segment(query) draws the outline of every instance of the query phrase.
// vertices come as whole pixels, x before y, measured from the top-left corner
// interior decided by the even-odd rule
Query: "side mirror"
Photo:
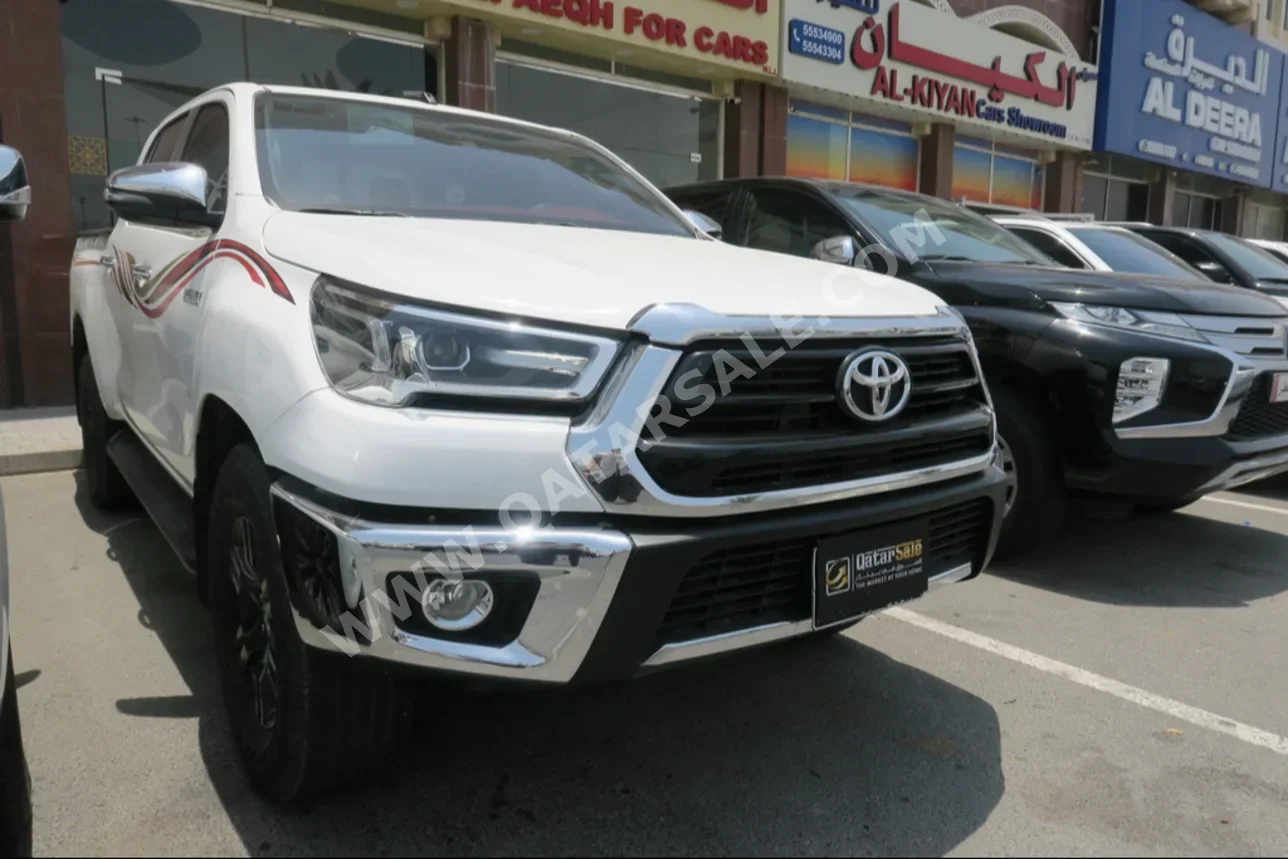
[[[723,235],[723,230],[722,225],[706,215],[695,210],[689,210],[687,209],[682,212],[690,222],[698,229],[716,239],[722,239]]]
[[[844,265],[854,265],[858,256],[858,246],[853,236],[836,236],[818,242],[812,249],[811,256],[815,259],[826,262]]]
[[[1203,261],[1195,264],[1195,267],[1208,278],[1218,283],[1229,284],[1233,282],[1233,278],[1229,270],[1222,263],[1215,261]]]
[[[23,157],[15,148],[0,145],[0,221],[7,222],[19,221],[26,217],[31,199],[31,191]]]
[[[188,163],[154,163],[121,169],[108,178],[105,194],[105,200],[114,213],[123,220],[159,221],[171,223],[186,223],[205,226],[217,226],[223,216],[209,212],[206,199],[208,178],[204,167]]]

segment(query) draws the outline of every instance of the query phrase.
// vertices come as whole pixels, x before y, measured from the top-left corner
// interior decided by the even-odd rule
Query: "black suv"
[[[1183,227],[1165,227],[1135,223],[1125,223],[1121,225],[1167,249],[1214,281],[1260,291],[1265,294],[1278,297],[1288,297],[1288,264],[1269,252],[1241,239],[1220,232]]]
[[[667,192],[678,205],[719,222],[723,239],[731,244],[868,267],[921,285],[953,305],[970,322],[997,413],[1002,454],[1011,481],[999,556],[1015,555],[1046,538],[1061,521],[1068,494],[1114,498],[1154,509],[1176,509],[1207,493],[1288,470],[1288,311],[1279,303],[1248,291],[1209,282],[1066,269],[994,222],[958,205],[928,196],[863,185],[761,177],[677,187]]]

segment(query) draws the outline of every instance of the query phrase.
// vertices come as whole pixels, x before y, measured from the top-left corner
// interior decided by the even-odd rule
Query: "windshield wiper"
[[[410,217],[410,215],[402,212],[340,207],[306,207],[294,211],[301,213],[307,213],[377,217]]]
[[[979,260],[963,255],[922,255],[921,258],[924,261],[964,261],[975,262]]]

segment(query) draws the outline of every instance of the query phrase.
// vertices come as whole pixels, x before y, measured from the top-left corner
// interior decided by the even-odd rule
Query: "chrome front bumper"
[[[336,513],[306,495],[293,481],[286,477],[270,488],[274,502],[288,504],[336,537],[341,580],[349,611],[347,620],[324,628],[314,621],[296,594],[292,594],[295,625],[304,643],[315,648],[422,669],[491,678],[561,684],[573,681],[602,628],[635,545],[623,531],[591,528],[545,528],[522,531],[494,527],[417,525],[376,523]],[[409,633],[398,624],[399,598],[384,591],[390,574],[410,571],[431,558],[442,563],[453,557],[471,559],[470,568],[462,573],[519,572],[536,576],[541,581],[534,604],[516,640],[502,646],[474,644]],[[805,635],[813,631],[812,621],[762,626],[704,639],[667,644],[636,665],[636,670],[656,668]],[[937,574],[930,583],[931,590],[969,578],[974,570],[969,564]],[[419,612],[418,602],[406,607]]]
[[[336,514],[279,482],[270,489],[273,497],[291,505],[329,530],[337,538],[342,582],[353,620],[369,643],[359,644],[342,629],[320,629],[298,605],[293,606],[297,629],[304,643],[317,648],[370,657],[419,668],[502,678],[564,683],[572,679],[596,635],[614,595],[633,545],[627,535],[610,530],[560,528],[519,531],[492,527],[377,524]],[[398,628],[394,611],[396,595],[372,598],[373,593],[384,595],[388,574],[406,571],[432,558],[450,566],[452,557],[470,556],[470,571],[498,570],[536,574],[541,585],[526,624],[514,642],[498,647],[458,642],[411,634]]]
[[[1218,491],[1231,489],[1281,474],[1288,473],[1288,451],[1281,450],[1276,452],[1235,463],[1203,487],[1198,494],[1205,494]]]

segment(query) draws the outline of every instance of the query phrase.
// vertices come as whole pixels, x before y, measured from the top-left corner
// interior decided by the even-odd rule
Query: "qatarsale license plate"
[[[816,547],[814,565],[814,628],[819,629],[843,622],[880,609],[924,595],[928,587],[928,577],[924,562],[928,519],[863,530],[821,540]]]

